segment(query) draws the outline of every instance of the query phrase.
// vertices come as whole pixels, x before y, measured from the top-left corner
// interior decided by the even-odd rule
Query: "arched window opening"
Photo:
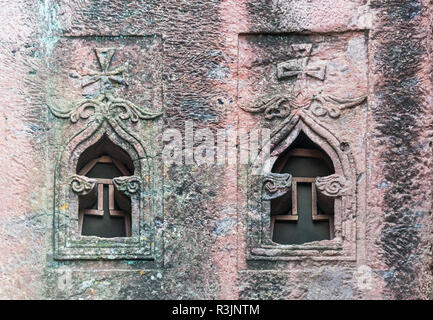
[[[292,175],[292,186],[291,191],[280,197],[271,200],[271,237],[274,242],[282,244],[301,244],[316,241],[333,239],[334,199],[325,196],[316,191],[315,182],[316,177],[320,177],[332,175],[335,171],[331,160],[327,154],[318,146],[311,141],[302,131],[290,147],[278,158],[274,165],[272,172],[277,173],[288,173]]]
[[[124,237],[131,237],[131,199],[123,193],[117,190],[113,182],[113,178],[133,175],[134,171],[134,165],[128,154],[121,148],[113,143],[105,135],[97,143],[86,150],[80,157],[77,167],[77,174],[83,176],[93,179],[97,181],[96,187],[89,193],[79,197],[79,231],[82,236],[95,236],[103,238]]]

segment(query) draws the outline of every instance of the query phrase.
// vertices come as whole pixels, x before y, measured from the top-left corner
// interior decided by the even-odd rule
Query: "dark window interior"
[[[80,224],[81,234],[85,236],[95,236],[104,238],[123,237],[130,236],[131,224],[131,199],[117,190],[112,183],[112,179],[116,177],[132,175],[134,171],[132,161],[124,150],[114,145],[105,135],[99,142],[85,151],[80,158],[78,164],[77,172],[90,178],[95,178],[98,182],[97,187],[89,194],[85,196],[80,196],[79,200]]]
[[[317,193],[317,201],[313,204],[312,190],[314,182],[298,182],[292,185],[292,191],[282,197],[271,200],[271,220],[272,240],[277,243],[284,244],[301,244],[309,242],[323,240],[331,238],[331,229],[332,225],[329,219],[313,219],[313,205],[316,206],[317,215],[321,217],[325,215],[333,215],[334,209],[334,201]],[[273,172],[280,173],[290,173],[294,179],[299,178],[311,178],[303,180],[314,181],[314,178],[321,176],[327,176],[335,173],[331,160],[321,148],[315,145],[302,131],[289,149],[284,152],[274,165]],[[293,198],[297,199],[297,220],[293,219]]]

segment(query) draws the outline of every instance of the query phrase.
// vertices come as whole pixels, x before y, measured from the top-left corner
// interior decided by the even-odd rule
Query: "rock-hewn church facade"
[[[1,1],[0,62],[1,195],[0,216],[0,298],[13,299],[427,299],[432,297],[432,192],[433,168],[432,4],[426,0],[229,0],[37,1]]]

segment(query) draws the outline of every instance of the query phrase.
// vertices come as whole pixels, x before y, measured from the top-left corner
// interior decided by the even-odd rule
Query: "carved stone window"
[[[355,237],[356,233],[356,185],[351,182],[356,180],[353,168],[351,155],[329,132],[316,126],[317,132],[312,130],[310,119],[298,117],[282,131],[280,136],[276,135],[271,145],[269,165],[264,166],[260,175],[249,173],[248,221],[249,227],[248,232],[249,261],[289,261],[303,259],[328,260],[336,259],[351,260],[355,259],[356,247]],[[257,159],[264,159],[259,155]]]
[[[239,115],[244,127],[253,128],[259,127],[269,129],[268,143],[257,156],[253,153],[250,164],[240,168],[238,176],[245,193],[240,197],[239,206],[245,216],[247,245],[246,252],[248,267],[268,267],[288,266],[281,261],[305,260],[326,261],[355,261],[357,256],[357,233],[362,229],[358,215],[362,217],[362,199],[365,167],[365,163],[362,155],[365,150],[365,112],[359,110],[367,107],[368,61],[366,36],[363,32],[328,34],[244,34],[239,37],[238,82],[238,104],[241,110]],[[356,57],[347,59],[347,52],[357,52]],[[269,161],[261,162],[266,157]]]
[[[163,223],[162,206],[162,163],[159,157],[162,148],[158,138],[162,129],[162,37],[155,35],[134,37],[94,37],[62,38],[56,47],[53,59],[56,69],[51,86],[56,94],[51,94],[47,103],[52,115],[56,118],[56,134],[63,137],[58,141],[54,180],[54,258],[62,260],[88,259],[93,260],[108,259],[147,260],[146,265],[162,264],[162,231],[160,227]],[[72,92],[67,97],[64,92]]]
[[[118,144],[122,142],[115,133],[106,128],[94,134],[90,140],[84,140],[83,146],[75,149],[63,157],[70,160],[59,166],[56,197],[57,209],[56,216],[56,258],[63,259],[153,259],[153,248],[154,230],[150,207],[153,202],[148,191],[151,176],[145,174],[145,162],[128,143]],[[75,168],[77,173],[73,175],[68,174],[67,168]]]
[[[333,229],[334,199],[325,195],[317,190],[315,183],[317,177],[329,176],[334,173],[332,162],[326,154],[302,133],[297,139],[290,149],[285,152],[276,162],[272,171],[278,173],[289,173],[292,177],[291,192],[288,192],[282,196],[271,200],[271,227],[270,229],[272,240],[277,243],[284,244],[300,244],[314,241],[329,240],[333,238]]]

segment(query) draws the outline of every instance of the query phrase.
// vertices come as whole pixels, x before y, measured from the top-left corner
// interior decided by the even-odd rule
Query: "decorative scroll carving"
[[[71,182],[70,184],[73,191],[74,192],[81,196],[89,194],[95,187],[97,183],[98,182],[94,179],[89,178],[85,176],[75,175],[71,177]]]
[[[106,120],[112,117],[117,117],[122,120],[129,120],[133,123],[143,120],[149,120],[154,119],[162,115],[162,112],[152,112],[129,101],[119,98],[113,96],[112,92],[117,85],[128,85],[122,74],[127,70],[127,63],[111,70],[111,61],[116,50],[112,48],[97,49],[95,52],[101,71],[96,72],[92,71],[85,75],[82,84],[82,88],[100,81],[100,94],[97,98],[91,99],[84,99],[74,104],[66,110],[62,110],[53,106],[49,106],[50,110],[56,117],[65,119],[69,118],[72,123],[77,123],[80,119],[85,120],[91,118],[96,118],[102,121]]]
[[[241,106],[241,109],[251,113],[258,113],[263,112],[267,120],[271,120],[276,117],[281,118],[285,118],[289,116],[294,108],[304,107],[291,95],[278,95],[278,94],[270,97],[261,99],[257,106],[247,107]]]
[[[349,184],[346,178],[340,175],[334,174],[329,176],[323,177],[317,177],[315,181],[315,185],[318,191],[322,194],[329,197],[339,197],[345,195],[349,188]]]
[[[138,120],[148,120],[155,119],[163,114],[160,112],[152,112],[136,105],[129,101],[119,98],[115,98],[110,94],[103,94],[95,99],[86,99],[79,102],[70,109],[65,111],[50,107],[53,114],[57,117],[67,119],[68,117],[73,124],[82,119],[84,120],[92,117],[96,117],[103,121],[113,116],[117,116],[122,120],[129,120],[134,123],[138,122]]]
[[[117,177],[113,179],[113,183],[117,189],[118,190],[124,193],[125,195],[130,196],[140,191],[141,185],[141,180],[139,177],[135,176],[126,176],[124,177]]]
[[[282,196],[287,193],[291,189],[292,181],[292,176],[289,174],[284,174],[270,173],[264,178],[263,183],[263,194],[262,196],[263,200],[270,200],[278,198]]]
[[[313,97],[309,108],[314,115],[318,117],[322,117],[327,115],[332,118],[336,119],[341,116],[341,111],[347,108],[351,108],[357,106],[361,104],[366,100],[366,96],[345,99],[339,98],[329,95],[324,95],[320,94]]]
[[[318,117],[328,116],[335,119],[341,116],[341,111],[347,108],[351,108],[360,105],[368,98],[365,96],[354,98],[345,99],[323,94],[309,96],[305,94],[300,93],[295,96],[289,94],[287,95],[278,94],[268,98],[262,99],[257,106],[251,107],[240,107],[244,110],[251,113],[256,113],[263,112],[266,119],[271,120],[276,117],[281,118],[288,118],[294,111],[299,109],[310,110],[312,114]]]

